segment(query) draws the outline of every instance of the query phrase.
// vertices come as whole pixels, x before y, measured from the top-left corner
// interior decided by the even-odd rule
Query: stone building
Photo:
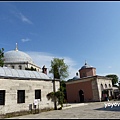
[[[47,69],[44,65],[42,69],[42,70],[35,71],[25,70],[24,68],[30,65],[34,65],[32,66],[35,67],[35,65],[32,60],[28,55],[23,52],[18,51],[17,46],[15,51],[8,51],[5,55],[5,65],[8,65],[5,67],[0,67],[0,114],[4,114],[9,113],[23,111],[28,111],[32,109],[30,108],[34,109],[34,105],[36,105],[36,108],[39,109],[53,108],[54,110],[55,104],[55,103],[47,98],[47,94],[51,92],[56,91],[59,89],[60,85],[60,80],[56,79],[54,79],[54,80],[48,77],[47,73]],[[20,65],[22,66],[21,68],[23,69],[18,69],[19,64]],[[13,65],[14,65],[14,69],[10,67]],[[36,68],[39,69],[41,68],[37,66]]]
[[[16,46],[15,50],[12,50],[4,53],[4,67],[6,67],[14,69],[19,69],[24,70],[30,68],[28,69],[34,68],[32,69],[36,69],[36,71],[42,71],[42,70],[39,66],[35,64],[30,56],[24,52],[18,50],[18,46],[16,42]]]
[[[105,96],[103,95],[108,95],[106,96],[110,98],[114,97],[114,87],[112,87],[112,78],[110,78],[103,76],[96,75],[96,68],[93,67],[87,64],[87,62],[85,62],[85,65],[81,67],[81,69],[79,71],[79,77],[77,72],[77,74],[73,79],[69,79],[66,83],[67,100],[67,101],[72,103],[75,102],[81,102],[96,101],[100,101],[105,100]],[[107,91],[106,92],[106,93],[103,92]]]

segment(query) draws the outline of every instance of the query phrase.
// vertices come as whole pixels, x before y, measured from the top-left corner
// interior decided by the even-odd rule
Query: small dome
[[[79,79],[80,79],[78,75],[78,73],[75,74],[77,75],[73,77],[74,80]]]
[[[91,66],[86,63],[88,62],[85,62],[85,65],[80,68],[82,69],[87,68],[91,68]]]
[[[74,80],[79,79],[81,79],[77,76],[73,77]]]
[[[14,50],[9,51],[5,53],[4,54],[4,61],[5,63],[10,62],[14,62],[12,63],[17,62],[28,62],[33,63],[33,61],[31,57],[27,54],[23,52],[18,50],[17,46],[16,44],[16,49]]]

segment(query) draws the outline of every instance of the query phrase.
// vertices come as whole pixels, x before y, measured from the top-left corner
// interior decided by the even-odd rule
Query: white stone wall
[[[112,88],[112,80],[111,79],[107,79],[99,78],[97,80],[97,85],[99,92],[98,90],[99,98],[101,101],[102,99],[102,95],[101,84],[103,84],[103,89],[105,89],[105,83],[107,86],[107,88]],[[109,83],[110,85],[111,87],[109,87]],[[110,93],[109,94],[110,96]]]
[[[54,108],[54,103],[50,100],[48,100],[46,96],[48,93],[53,91],[53,84],[51,80],[46,81],[42,80],[20,80],[4,79],[0,79],[0,90],[6,90],[5,97],[5,105],[0,105],[0,114],[4,114],[12,112],[27,110],[29,110],[29,104],[30,104],[34,105],[33,104],[35,97],[35,90],[37,89],[41,89],[41,101],[39,103],[39,107],[40,109],[49,108]],[[17,103],[17,90],[25,90],[25,103]],[[59,81],[56,81],[56,92],[60,86]]]
[[[36,71],[42,71],[42,69],[41,68],[36,66],[32,64],[26,63],[20,64],[22,63],[17,63],[13,64],[15,63],[9,64],[11,63],[7,64],[9,63],[3,65],[6,67],[11,68],[12,68],[13,65],[14,67],[14,69],[20,69],[19,66],[23,67],[22,68],[22,70],[26,70],[24,69],[28,67],[29,68],[34,67],[32,68],[36,68]]]

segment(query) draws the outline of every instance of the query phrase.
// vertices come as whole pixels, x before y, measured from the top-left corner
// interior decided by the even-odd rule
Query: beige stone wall
[[[35,97],[35,90],[37,89],[41,89],[41,101],[39,103],[39,108],[41,109],[48,108],[52,108],[54,107],[54,103],[50,100],[48,100],[46,96],[48,93],[53,91],[53,84],[51,80],[46,81],[42,80],[20,80],[4,79],[0,79],[0,90],[6,90],[5,97],[5,105],[0,105],[0,114],[4,114],[12,112],[27,110],[29,110],[29,104],[30,104],[34,105],[33,104]],[[17,90],[25,90],[25,103],[17,103]],[[58,90],[60,83],[59,85],[59,81],[54,82],[56,83],[56,91]]]
[[[108,79],[104,79],[104,78],[97,78],[97,86],[99,91],[98,92],[99,93],[99,98],[101,100],[102,99],[102,90],[101,90],[101,84],[103,84],[103,89],[105,89],[105,83],[107,85],[107,88],[111,88],[112,87],[112,82],[111,79],[108,78]],[[109,86],[109,84],[111,85]],[[111,86],[111,87],[110,87]],[[110,93],[109,94],[110,94]]]
[[[99,101],[99,91],[98,93],[99,90],[98,89],[97,82],[96,78],[93,78],[92,83],[92,87],[93,97],[93,101]]]

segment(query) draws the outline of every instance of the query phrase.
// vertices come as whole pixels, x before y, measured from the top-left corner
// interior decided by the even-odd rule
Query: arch
[[[103,84],[101,84],[101,91],[103,91]]]
[[[110,83],[109,86],[110,87],[111,87]]]
[[[80,102],[83,103],[84,101],[84,94],[83,90],[80,90],[79,92]]]
[[[107,84],[105,84],[105,88],[107,88]]]

